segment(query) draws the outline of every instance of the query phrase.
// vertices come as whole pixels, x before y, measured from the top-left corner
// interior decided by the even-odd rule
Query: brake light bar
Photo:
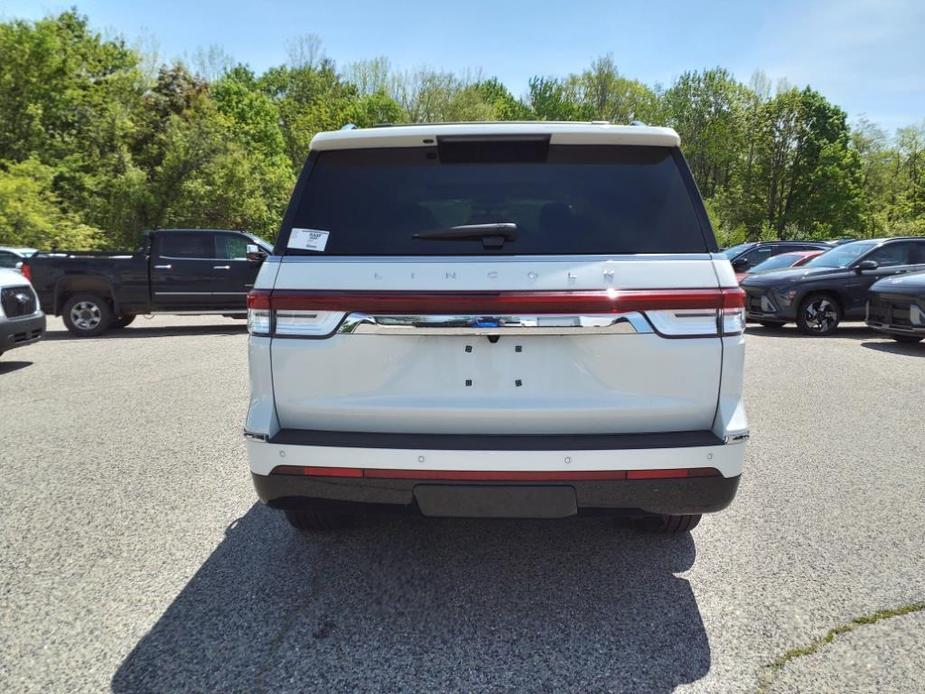
[[[356,313],[364,315],[391,314],[473,316],[491,315],[506,316],[532,315],[537,317],[560,314],[600,316],[645,312],[648,320],[660,335],[671,337],[698,337],[741,334],[745,329],[744,291],[736,288],[566,291],[446,292],[286,290],[253,290],[248,296],[248,325],[250,334],[261,336],[320,338],[331,337],[347,313]]]
[[[284,465],[273,468],[271,475],[288,475],[385,479],[402,479],[434,481],[500,481],[521,482],[525,481],[544,482],[598,480],[676,479],[683,478],[720,476],[720,472],[715,468],[690,468],[634,470],[570,471],[512,471],[377,469]]]
[[[739,287],[696,289],[648,289],[572,291],[449,292],[289,290],[253,290],[248,297],[248,309],[358,312],[373,313],[501,313],[620,313],[632,311],[675,309],[730,309],[744,307],[745,294]]]

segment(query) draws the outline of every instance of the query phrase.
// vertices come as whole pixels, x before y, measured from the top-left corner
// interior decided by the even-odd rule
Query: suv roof
[[[414,125],[370,128],[356,128],[316,133],[311,142],[311,149],[317,151],[338,149],[433,146],[437,137],[548,136],[550,144],[571,145],[628,145],[678,147],[681,143],[678,135],[672,128],[626,125],[591,122],[558,122],[537,121],[533,122],[493,122]]]

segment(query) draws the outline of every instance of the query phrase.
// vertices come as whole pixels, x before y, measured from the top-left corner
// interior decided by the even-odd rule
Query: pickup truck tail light
[[[32,278],[31,268],[28,262],[22,262],[20,269],[21,274],[28,280],[31,282]]]

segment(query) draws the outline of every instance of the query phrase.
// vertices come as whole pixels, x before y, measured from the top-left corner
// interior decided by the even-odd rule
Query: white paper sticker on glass
[[[316,229],[300,228],[292,228],[288,243],[288,248],[313,251],[325,251],[328,238],[330,232]]]

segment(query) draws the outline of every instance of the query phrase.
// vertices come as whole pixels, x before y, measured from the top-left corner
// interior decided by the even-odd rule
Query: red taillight
[[[717,325],[721,325],[726,336],[744,331],[744,310],[745,294],[739,287],[704,289],[651,289],[571,291],[438,292],[386,291],[276,290],[252,290],[247,298],[250,332],[255,335],[267,336],[273,334],[294,337],[328,337],[334,332],[346,313],[429,315],[433,314],[463,315],[468,314],[525,315],[563,314],[584,315],[646,312],[656,328],[673,337],[717,335]],[[697,311],[720,311],[722,315],[695,322]],[[685,311],[693,315],[679,315]]]
[[[364,476],[364,470],[360,468],[326,467],[306,466],[278,466],[273,469],[271,474],[314,476],[335,477],[350,477],[359,478]]]
[[[368,478],[443,480],[448,481],[567,481],[590,480],[622,480],[626,478],[626,471],[512,471],[434,470],[366,469],[363,475]]]
[[[722,294],[723,297],[722,304],[719,308],[729,309],[744,308],[745,306],[746,293],[739,287],[733,288],[724,288],[719,290]]]
[[[249,292],[247,296],[247,309],[255,309],[270,310],[270,304],[271,290],[255,289]]]
[[[21,273],[25,278],[31,282],[32,280],[31,268],[28,262],[23,262],[20,269]]]
[[[377,313],[415,313],[419,314],[490,313],[511,314],[522,313],[617,313],[633,311],[676,309],[717,309],[744,305],[744,293],[738,288],[710,289],[676,289],[629,290],[473,292],[347,291],[274,290],[268,300],[272,310],[314,310]],[[256,291],[250,294],[258,300]]]
[[[291,466],[286,465],[275,467],[270,474],[335,477],[453,481],[532,481],[543,482],[595,480],[615,480],[660,479],[717,476],[721,474],[716,468],[690,468],[643,470],[565,471],[511,471],[376,469],[304,466]]]

